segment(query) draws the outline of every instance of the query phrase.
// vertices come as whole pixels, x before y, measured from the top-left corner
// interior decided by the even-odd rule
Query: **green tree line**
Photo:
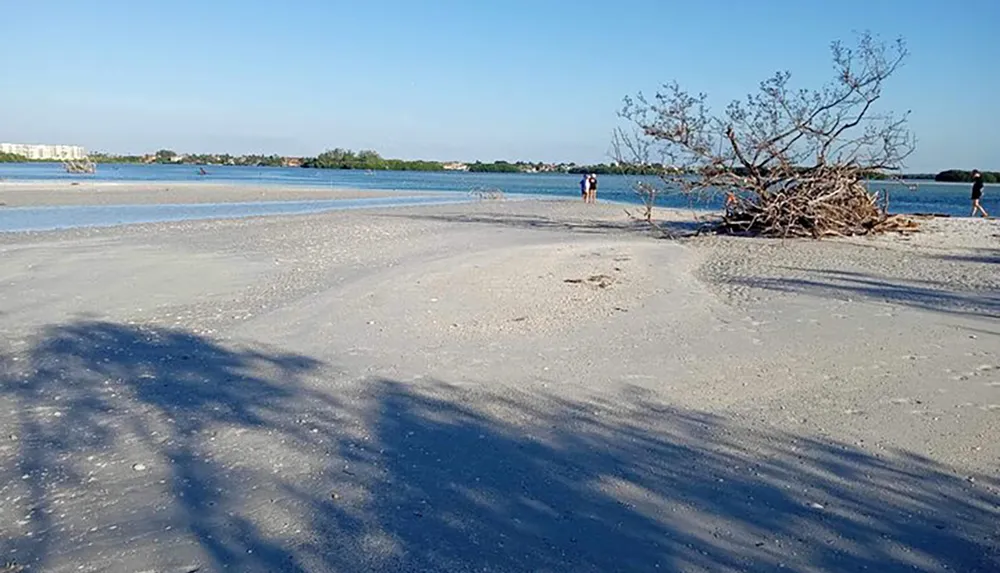
[[[30,161],[25,157],[20,155],[10,153],[0,152],[0,163],[17,163],[26,162]]]
[[[94,163],[103,164],[139,164],[144,162],[144,156],[123,156],[104,153],[93,153],[88,156]]]
[[[314,158],[306,159],[301,166],[306,168],[329,169],[393,170],[404,171],[439,171],[444,169],[441,162],[414,160],[387,159],[381,157],[377,152],[369,150],[355,151],[337,148],[323,153]]]
[[[971,183],[973,179],[971,171],[952,169],[938,173],[934,179],[939,182],[960,182]],[[1000,184],[1000,172],[982,171],[983,182],[989,184]]]
[[[506,161],[497,161],[490,163],[477,162],[468,165],[468,172],[487,173],[519,173],[528,171],[529,169],[526,164],[511,163]]]
[[[180,163],[199,165],[226,165],[260,167],[280,167],[284,165],[284,158],[277,155],[256,155],[234,156],[227,154],[216,155],[212,154],[194,154],[185,156]]]
[[[228,154],[192,154],[180,155],[169,149],[160,149],[151,156],[125,155],[116,155],[104,153],[92,153],[89,158],[96,163],[121,164],[137,164],[150,162],[161,164],[257,166],[281,167],[284,163],[284,158],[277,155],[253,155],[235,156]]]
[[[642,165],[635,164],[631,165],[602,164],[577,166],[571,166],[565,172],[575,174],[582,174],[593,173],[599,175],[630,175],[634,176],[655,175],[663,173],[667,170],[663,165],[658,164]]]
[[[625,165],[611,164],[577,165],[573,163],[552,165],[536,162],[498,160],[489,163],[477,161],[468,165],[468,171],[475,173],[523,173],[548,172],[578,174],[593,173],[600,175],[659,175],[669,168],[661,164],[641,165]],[[228,154],[193,154],[181,155],[169,149],[160,149],[151,156],[127,155],[115,155],[107,153],[92,153],[89,158],[96,163],[136,164],[150,162],[166,164],[220,165],[279,167],[286,164],[287,159],[278,155],[252,155],[235,156]],[[443,171],[443,162],[418,160],[386,159],[373,150],[355,151],[337,148],[324,152],[313,158],[307,158],[302,161],[302,168],[412,171]],[[898,175],[903,179],[945,182],[972,183],[972,174],[970,170],[949,169],[935,174],[920,173]],[[0,163],[31,162],[28,158],[16,154],[0,153]],[[1000,171],[982,171],[984,183],[1000,185]],[[877,173],[867,173],[866,178],[874,180],[889,179],[889,174]]]

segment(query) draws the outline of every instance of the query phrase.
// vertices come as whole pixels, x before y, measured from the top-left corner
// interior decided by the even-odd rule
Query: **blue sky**
[[[888,39],[902,34],[913,52],[908,64],[887,84],[884,107],[913,113],[911,124],[920,144],[907,165],[912,172],[952,167],[1000,169],[1000,2],[993,0],[932,1],[928,0],[699,0],[572,0],[383,0],[378,2],[218,0],[151,2],[116,0],[54,0],[22,2],[0,0],[0,35],[6,48],[0,67],[0,140],[79,143],[91,149],[118,152],[150,152],[161,146],[191,152],[314,154],[331,147],[371,148],[391,157],[469,160],[604,161],[622,97],[674,79],[694,91],[705,91],[717,108],[755,88],[758,81],[780,69],[790,70],[796,83],[814,87],[829,79],[829,42],[866,28]]]

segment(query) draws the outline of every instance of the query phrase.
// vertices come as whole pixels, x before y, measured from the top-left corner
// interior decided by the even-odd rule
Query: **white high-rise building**
[[[0,152],[22,156],[30,160],[81,160],[87,158],[87,152],[82,146],[62,145],[43,145],[0,143]]]

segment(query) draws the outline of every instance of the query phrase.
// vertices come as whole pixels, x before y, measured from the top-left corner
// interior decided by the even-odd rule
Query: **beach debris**
[[[63,166],[66,172],[76,174],[92,174],[97,172],[96,164],[94,163],[89,159],[77,160],[70,160],[63,163]]]
[[[145,464],[139,463],[135,463],[137,464],[133,464],[132,469],[137,472],[141,472],[146,470],[147,466]]]
[[[584,279],[576,278],[564,279],[564,282],[570,284],[585,284],[602,289],[606,289],[615,283],[615,278],[605,274],[596,274]]]
[[[470,191],[469,195],[480,200],[490,200],[497,201],[505,199],[504,193],[500,188],[481,187],[480,188],[476,188]]]
[[[855,44],[832,43],[832,82],[818,89],[801,89],[792,84],[790,72],[779,72],[761,82],[757,91],[717,112],[710,111],[707,95],[687,91],[675,82],[666,85],[652,97],[627,97],[620,116],[632,125],[616,130],[612,146],[617,165],[624,170],[655,176],[636,182],[635,189],[646,207],[646,221],[660,197],[682,195],[692,200],[724,200],[724,214],[714,227],[717,232],[782,238],[799,237],[821,238],[894,232],[906,234],[918,231],[919,223],[911,217],[889,214],[889,191],[878,188],[880,180],[891,179],[915,148],[915,139],[907,127],[907,117],[880,111],[875,115],[885,84],[910,54],[902,40],[887,44],[870,33],[860,33]]]
[[[820,238],[827,237],[876,234],[894,232],[902,234],[918,232],[920,224],[908,216],[888,214],[877,193],[870,192],[860,173],[853,168],[837,166],[817,171],[814,175],[781,182],[777,196],[766,193],[745,195],[735,200],[735,204],[723,219],[720,229],[729,232],[767,236]]]

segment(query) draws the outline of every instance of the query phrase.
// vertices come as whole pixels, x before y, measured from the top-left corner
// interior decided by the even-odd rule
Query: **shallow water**
[[[83,227],[103,227],[141,223],[169,222],[191,220],[244,218],[254,216],[307,214],[338,210],[466,203],[477,200],[467,195],[454,194],[450,195],[402,197],[382,197],[334,200],[183,204],[71,206],[0,208],[0,232],[44,231]]]
[[[407,172],[344,170],[322,170],[295,168],[208,166],[206,176],[200,176],[196,165],[100,165],[95,175],[68,174],[59,164],[32,163],[28,164],[0,164],[0,180],[17,181],[51,181],[63,184],[76,181],[120,182],[191,182],[242,185],[262,185],[286,187],[323,187],[339,189],[371,189],[405,191],[450,191],[465,192],[485,188],[496,188],[507,194],[523,194],[559,197],[579,197],[579,174],[504,174],[449,172]],[[871,189],[890,193],[890,211],[897,213],[939,213],[955,216],[969,216],[970,208],[970,185],[914,181],[910,186],[893,183],[874,182]],[[605,175],[599,178],[599,197],[606,200],[629,203],[640,202],[633,188],[639,178]],[[694,201],[677,193],[658,196],[657,204],[665,207],[722,209],[721,198]],[[983,204],[988,211],[1000,213],[1000,186],[987,186]]]

